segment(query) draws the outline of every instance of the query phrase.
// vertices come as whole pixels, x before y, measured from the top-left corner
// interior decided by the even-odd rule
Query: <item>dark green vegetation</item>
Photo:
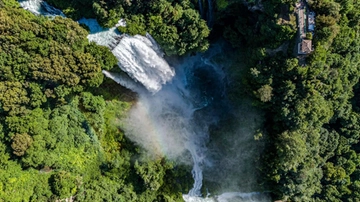
[[[108,49],[88,42],[86,38],[88,32],[72,20],[58,17],[52,20],[45,17],[36,16],[21,8],[15,0],[0,0],[0,201],[52,201],[71,197],[76,201],[182,201],[181,192],[187,189],[184,185],[190,177],[178,166],[161,158],[149,159],[141,155],[142,151],[125,138],[121,129],[121,119],[130,107],[132,102],[125,102],[114,89],[112,81],[103,82],[102,69],[112,69],[117,61]],[[127,92],[122,90],[122,95]]]
[[[96,18],[103,27],[111,27],[115,25],[121,17],[126,19],[127,27],[118,27],[122,33],[127,33],[131,35],[139,34],[143,35],[147,32],[151,34],[168,55],[182,55],[189,52],[204,51],[208,48],[209,44],[206,38],[210,33],[205,21],[201,19],[199,14],[194,8],[194,6],[190,0],[157,0],[147,1],[137,0],[133,1],[125,0],[88,0],[84,1],[76,0],[49,0],[47,2],[63,10],[66,15],[76,20],[83,16],[90,18]]]
[[[357,1],[328,0],[309,0],[309,5],[316,13],[316,32],[312,39],[316,50],[307,57],[305,66],[299,65],[293,50],[295,45],[296,35],[295,17],[293,13],[296,1],[261,1],[264,9],[249,11],[242,2],[232,2],[225,9],[218,12],[217,29],[224,30],[223,35],[242,51],[240,54],[247,54],[248,73],[243,79],[248,87],[247,92],[253,94],[256,105],[263,108],[266,112],[266,121],[263,134],[267,145],[266,151],[262,157],[264,164],[260,170],[267,176],[268,186],[267,190],[274,194],[274,199],[282,199],[289,201],[360,201],[360,104],[359,100],[360,52],[359,21],[360,5]],[[272,50],[281,45],[283,49],[277,52]],[[253,6],[254,2],[248,5]]]

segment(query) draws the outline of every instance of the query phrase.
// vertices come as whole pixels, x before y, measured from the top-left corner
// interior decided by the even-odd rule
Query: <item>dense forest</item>
[[[264,1],[261,6],[257,5],[258,10],[249,11],[251,4],[246,7],[241,2],[219,12],[220,24],[223,28],[225,37],[241,50],[240,54],[246,54],[248,73],[242,77],[243,81],[248,87],[248,93],[253,95],[255,105],[262,108],[267,112],[264,130],[267,146],[263,156],[262,172],[267,176],[268,190],[273,194],[273,198],[288,201],[360,201],[360,184],[359,103],[359,63],[360,51],[359,24],[360,4],[355,1],[338,1],[308,0],[309,8],[316,12],[316,30],[313,39],[315,51],[306,58],[306,64],[300,64],[294,53],[296,37],[295,5],[296,1]],[[271,51],[282,46],[288,47],[277,51]]]
[[[73,21],[82,17],[95,18],[106,28],[116,24],[120,18],[126,19],[127,27],[119,27],[119,31],[133,35],[150,33],[162,47],[167,55],[184,55],[206,50],[209,46],[209,37],[214,40],[222,37],[233,46],[235,52],[245,65],[240,72],[232,69],[228,73],[232,81],[228,93],[234,105],[245,94],[252,97],[252,104],[266,112],[261,138],[266,142],[265,151],[261,157],[262,166],[258,168],[267,178],[262,182],[274,200],[295,201],[343,201],[354,202],[360,200],[360,83],[360,40],[359,35],[360,3],[353,0],[308,0],[308,7],[316,13],[316,29],[313,37],[314,51],[305,58],[306,63],[300,63],[294,51],[296,46],[297,32],[295,0],[244,1],[234,0],[214,0],[214,20],[211,32],[205,21],[199,13],[198,1],[182,0],[153,0],[149,1],[131,0],[51,0],[47,2],[61,9],[69,18],[57,17],[53,19],[34,15],[20,8],[16,0],[0,0],[0,196],[0,201],[51,201],[72,197],[77,201],[182,201],[182,193],[187,192],[192,182],[189,169],[163,158],[153,159],[144,159],[143,150],[137,147],[124,136],[120,121],[136,98],[132,93],[119,87],[114,93],[114,82],[104,79],[101,69],[110,70],[116,65],[116,60],[108,49],[88,42],[86,38],[88,31]],[[239,90],[239,84],[247,86]]]

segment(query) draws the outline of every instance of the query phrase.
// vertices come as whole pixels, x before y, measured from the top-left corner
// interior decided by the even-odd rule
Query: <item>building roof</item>
[[[298,11],[298,23],[300,35],[301,38],[305,37],[305,30],[306,32],[305,27],[306,29],[305,25],[306,26],[305,24],[306,16],[304,12],[306,11],[302,8],[301,7]]]
[[[302,40],[301,45],[301,52],[305,53],[309,53],[312,52],[312,41],[310,40],[304,40],[306,39]]]

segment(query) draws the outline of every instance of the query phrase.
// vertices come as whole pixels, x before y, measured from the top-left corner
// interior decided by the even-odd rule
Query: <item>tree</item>
[[[0,101],[2,104],[2,109],[6,112],[10,113],[11,114],[18,114],[24,111],[24,107],[29,101],[30,100],[27,95],[28,95],[21,82],[16,82],[6,81],[4,82],[0,82]]]
[[[268,102],[270,101],[273,94],[272,95],[272,90],[273,90],[271,86],[266,84],[267,85],[264,85],[260,88],[258,89],[256,93],[259,99],[263,102]]]
[[[12,137],[12,141],[11,148],[13,149],[13,153],[18,156],[23,156],[28,148],[30,147],[33,141],[31,137],[31,136],[27,135],[29,134],[23,133],[25,134],[16,134]]]
[[[52,179],[51,186],[54,192],[57,196],[60,199],[64,199],[74,195],[77,191],[77,181],[76,177],[71,175],[71,174],[64,171],[60,171],[52,176]]]
[[[277,154],[280,161],[280,165],[283,170],[292,170],[296,171],[297,167],[302,163],[304,162],[305,158],[307,155],[307,151],[305,141],[300,131],[285,131],[279,135],[278,140],[279,142],[276,143]]]
[[[141,15],[131,15],[130,17],[126,18],[126,27],[120,26],[118,28],[119,31],[123,33],[127,33],[131,35],[137,35],[135,34],[145,35],[146,33],[146,29],[144,16],[140,14]]]

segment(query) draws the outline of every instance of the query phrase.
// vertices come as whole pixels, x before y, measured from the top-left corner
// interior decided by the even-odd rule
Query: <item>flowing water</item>
[[[18,2],[20,3],[21,7],[37,15],[52,16],[50,17],[56,16],[60,16],[65,17],[61,10],[55,8],[49,5],[44,1],[40,0],[19,0]]]
[[[128,76],[104,71],[105,76],[138,93],[139,99],[130,112],[126,122],[125,132],[128,137],[155,156],[163,156],[193,166],[192,173],[194,180],[194,185],[187,195],[182,196],[186,202],[213,202],[260,201],[270,201],[266,194],[254,192],[245,193],[237,192],[227,192],[211,197],[202,197],[201,190],[204,178],[203,170],[213,168],[216,163],[211,160],[212,156],[207,146],[209,142],[209,128],[217,124],[220,119],[231,112],[226,96],[227,78],[221,63],[216,62],[212,59],[223,52],[221,45],[213,46],[206,53],[180,58],[172,58],[167,62],[161,49],[150,35],[142,36],[138,35],[134,36],[121,35],[116,28],[102,29],[94,19],[82,19],[78,22],[85,24],[90,28],[89,40],[108,47],[117,58],[119,66]],[[65,16],[56,9],[39,0],[19,1],[22,7],[36,14],[55,15]],[[120,20],[117,26],[125,26],[126,22]]]
[[[208,2],[207,0],[208,4],[207,19],[207,25],[210,27],[212,27],[213,23],[213,0],[208,0]]]
[[[199,12],[201,17],[205,16],[204,15],[203,8],[204,10],[202,3],[203,0],[198,0]]]
[[[211,28],[213,24],[213,0],[207,0],[207,4],[203,5],[203,0],[198,0],[199,13],[201,17],[202,18],[207,21],[207,25]]]
[[[163,85],[172,79],[175,74],[174,70],[168,64],[163,57],[163,53],[152,37],[148,33],[145,37],[138,35],[132,36],[124,35],[120,35],[115,27],[108,29],[102,29],[95,19],[83,19],[78,22],[85,24],[89,27],[91,33],[88,37],[89,40],[97,43],[97,44],[109,47],[114,55],[118,59],[120,68],[136,81],[141,83],[146,89],[152,93],[155,93],[160,90]]]

